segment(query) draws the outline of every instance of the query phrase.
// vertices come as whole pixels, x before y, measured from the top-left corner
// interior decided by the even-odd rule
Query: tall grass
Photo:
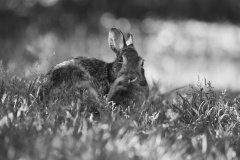
[[[199,82],[197,87],[190,87],[186,97],[179,93],[175,104],[167,103],[163,103],[163,96],[158,91],[159,86],[155,85],[151,90],[150,95],[145,104],[140,107],[125,107],[107,103],[104,99],[91,99],[76,92],[70,97],[61,96],[55,97],[47,103],[40,101],[38,96],[39,88],[42,82],[42,77],[37,77],[31,80],[27,80],[2,72],[4,78],[1,82],[0,95],[0,159],[19,159],[24,160],[39,159],[46,159],[50,160],[55,159],[115,159],[132,159],[136,160],[145,159],[159,159],[163,160],[174,159],[179,160],[184,159],[220,159],[224,160],[239,159],[240,155],[240,105],[237,99],[233,102],[229,103],[224,92],[219,97],[214,91],[210,82]]]

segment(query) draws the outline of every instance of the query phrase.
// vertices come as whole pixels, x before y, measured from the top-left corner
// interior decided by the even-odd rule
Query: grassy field
[[[240,104],[238,100],[232,101],[228,101],[224,92],[217,96],[209,82],[199,80],[196,87],[190,88],[185,97],[179,93],[178,97],[173,105],[164,100],[164,96],[159,93],[159,86],[155,85],[151,89],[150,95],[146,103],[141,108],[116,106],[106,103],[105,99],[99,100],[94,100],[84,96],[80,99],[79,93],[76,93],[69,98],[69,94],[65,93],[61,99],[56,99],[47,105],[39,100],[38,96],[38,91],[41,84],[41,77],[36,77],[29,81],[23,79],[16,76],[10,76],[7,72],[2,72],[2,78],[0,92],[0,159],[11,160],[55,160],[76,159],[97,160],[119,160],[154,160],[158,159],[165,160],[181,160],[192,159],[196,160],[207,159],[231,160],[240,158]]]
[[[209,23],[190,20],[186,21],[159,20],[149,17],[140,22],[133,23],[125,19],[127,25],[117,26],[125,32],[132,32],[134,36],[134,43],[139,53],[146,61],[145,65],[146,75],[151,86],[150,96],[144,105],[140,108],[132,107],[115,106],[107,103],[104,99],[90,99],[79,92],[71,93],[67,91],[60,96],[61,98],[54,97],[48,104],[39,101],[38,93],[42,82],[42,77],[35,74],[46,73],[50,67],[70,57],[83,56],[92,56],[109,62],[113,60],[115,56],[109,48],[107,42],[107,37],[109,26],[105,26],[109,19],[103,16],[100,34],[87,34],[87,27],[80,23],[70,36],[63,40],[53,33],[49,32],[43,35],[26,35],[26,39],[21,45],[31,54],[40,57],[39,61],[29,64],[21,54],[15,54],[8,65],[9,73],[1,70],[0,81],[0,160],[36,160],[71,159],[128,160],[128,159],[139,160],[143,159],[148,160],[154,159],[169,160],[194,160],[211,159],[225,160],[240,159],[240,97],[235,98],[239,93],[240,74],[239,69],[239,49],[238,45],[240,29],[236,26],[226,23]],[[189,84],[195,84],[194,87],[188,87],[187,92],[172,95],[162,94],[172,89]],[[212,82],[200,80],[198,76],[205,77]],[[226,89],[230,89],[230,93],[223,91]],[[13,52],[20,53],[19,48]],[[159,83],[153,83],[153,79]]]

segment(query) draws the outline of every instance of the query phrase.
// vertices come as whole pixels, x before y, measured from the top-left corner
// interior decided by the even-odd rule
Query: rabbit
[[[72,58],[56,65],[46,74],[46,78],[44,80],[42,94],[47,95],[51,93],[51,91],[63,85],[67,88],[77,88],[90,90],[93,95],[97,97],[103,97],[106,95],[107,102],[113,101],[115,104],[124,105],[130,105],[132,102],[136,105],[142,105],[147,98],[149,93],[149,87],[147,81],[145,77],[144,68],[144,61],[142,57],[138,53],[135,49],[133,42],[133,35],[129,33],[127,35],[126,40],[121,30],[116,28],[111,28],[109,32],[108,40],[109,46],[116,54],[116,58],[113,62],[109,63],[103,61],[95,58],[86,57],[82,57]]]

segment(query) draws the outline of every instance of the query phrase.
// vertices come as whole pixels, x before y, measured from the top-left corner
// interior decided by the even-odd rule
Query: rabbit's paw
[[[115,88],[117,90],[127,90],[127,88],[130,84],[131,82],[129,78],[129,77],[123,75],[123,76],[118,77],[115,81],[110,88],[111,89]]]

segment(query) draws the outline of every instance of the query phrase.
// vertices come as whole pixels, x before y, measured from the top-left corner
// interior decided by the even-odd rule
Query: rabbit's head
[[[144,62],[143,58],[139,55],[135,48],[133,44],[133,38],[132,34],[128,33],[126,39],[125,38],[123,34],[119,29],[115,28],[111,28],[110,33],[109,31],[109,36],[108,40],[110,48],[115,52],[117,57],[116,58],[112,65],[112,70],[113,80],[117,78],[122,76],[127,77],[131,84],[142,86],[146,86],[147,82],[145,78],[144,69]]]

